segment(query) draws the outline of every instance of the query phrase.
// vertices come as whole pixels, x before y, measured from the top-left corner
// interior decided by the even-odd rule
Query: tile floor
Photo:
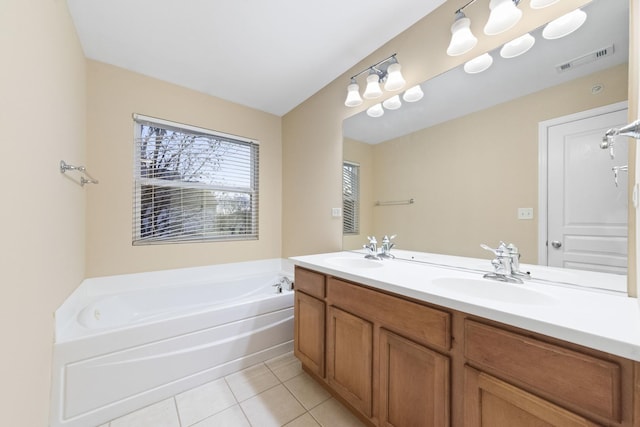
[[[360,427],[364,425],[339,403],[323,388],[302,371],[300,363],[291,353],[284,355],[182,393],[114,420],[99,427],[307,427]]]

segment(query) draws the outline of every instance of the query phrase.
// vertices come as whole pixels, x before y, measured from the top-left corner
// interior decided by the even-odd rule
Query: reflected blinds
[[[221,240],[258,239],[258,199],[259,145],[254,141],[190,126],[142,116],[134,115],[136,131],[134,160],[133,245]]]
[[[359,201],[360,197],[359,192],[359,164],[348,162],[343,162],[343,234],[359,234]]]

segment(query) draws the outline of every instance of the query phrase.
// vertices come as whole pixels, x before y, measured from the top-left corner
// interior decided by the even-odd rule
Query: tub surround
[[[53,350],[51,427],[80,427],[99,424],[178,393],[292,350],[293,324],[293,291],[278,292],[275,286],[283,276],[293,277],[292,262],[281,259],[267,260],[88,279],[70,297],[56,313],[56,339]]]
[[[380,261],[380,268],[349,265],[349,259],[365,261],[363,253],[358,251],[328,253],[290,258],[296,265],[381,290],[492,320],[640,362],[640,304],[621,290],[625,288],[624,277],[610,274],[555,269],[538,266],[522,265],[521,271],[532,271],[532,278],[523,285],[508,284],[482,279],[482,273],[491,270],[490,260],[446,256],[407,251],[396,251],[395,255],[402,258]],[[486,281],[487,286],[495,286],[497,296],[507,292],[513,296],[513,301],[479,295],[468,294],[452,286],[448,289],[445,281],[454,279]],[[517,293],[521,289],[522,296],[519,301]],[[575,286],[581,283],[589,287]],[[412,259],[424,262],[408,261]]]

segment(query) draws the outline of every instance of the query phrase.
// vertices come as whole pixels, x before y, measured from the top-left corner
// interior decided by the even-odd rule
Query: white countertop
[[[362,252],[340,252],[294,257],[290,258],[296,265],[372,287],[507,324],[630,359],[640,361],[640,305],[637,299],[627,297],[624,276],[557,269],[537,266],[522,266],[520,271],[532,271],[532,280],[526,280],[524,285],[504,283],[482,278],[482,273],[490,270],[491,261],[396,250],[396,256],[404,258],[379,261],[365,260]],[[583,284],[589,287],[571,285],[567,282]]]

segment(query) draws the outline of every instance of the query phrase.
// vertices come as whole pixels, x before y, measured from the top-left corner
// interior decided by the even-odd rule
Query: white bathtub
[[[285,260],[276,259],[198,268],[88,279],[78,289],[56,312],[56,340],[53,354],[51,427],[82,427],[95,426],[188,389],[292,350],[293,333],[293,292],[278,293],[275,285],[284,276],[293,277],[292,265]]]

